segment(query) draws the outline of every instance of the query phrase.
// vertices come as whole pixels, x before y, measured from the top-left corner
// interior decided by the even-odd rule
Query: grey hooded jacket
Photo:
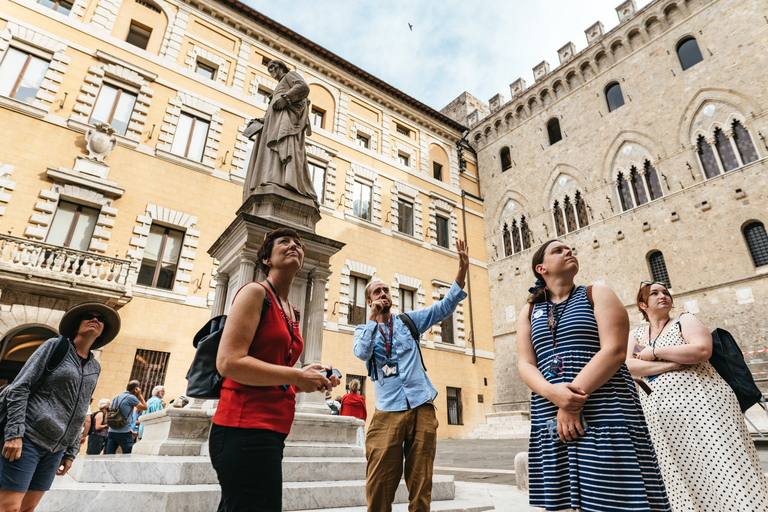
[[[80,435],[100,372],[100,365],[91,352],[82,365],[73,343],[69,342],[69,349],[61,365],[49,374],[44,373],[46,364],[59,338],[51,338],[45,342],[33,353],[7,391],[5,406],[8,414],[4,434],[4,441],[24,437],[37,445],[52,452],[66,448],[63,458],[74,459],[79,450]]]

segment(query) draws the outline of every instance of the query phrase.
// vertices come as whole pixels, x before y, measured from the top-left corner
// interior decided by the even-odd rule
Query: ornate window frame
[[[197,61],[201,61],[206,64],[215,68],[216,72],[213,81],[226,86],[228,74],[227,60],[224,58],[197,45],[193,44],[191,49],[188,51],[185,63],[194,74],[196,70]]]
[[[308,161],[314,164],[325,168],[324,195],[324,202],[320,205],[333,208],[336,197],[336,189],[337,167],[333,160],[337,153],[334,149],[321,145],[307,138],[306,143],[306,153]]]
[[[360,164],[353,162],[350,168],[347,172],[346,182],[345,203],[345,215],[347,219],[358,219],[364,222],[370,222],[378,226],[382,226],[382,189],[380,180],[377,172]],[[355,216],[353,212],[354,193],[354,184],[356,180],[372,187],[371,210],[372,212],[370,221],[363,220]]]
[[[169,99],[165,117],[158,138],[159,142],[156,147],[156,156],[209,174],[213,173],[222,132],[223,120],[219,114],[221,108],[198,97],[184,92],[177,92],[177,97]],[[209,120],[210,123],[201,163],[181,156],[170,153],[179,119],[182,112],[186,114]]]
[[[354,120],[352,127],[350,131],[350,139],[354,142],[356,139],[358,132],[368,137],[369,139],[370,145],[368,149],[374,152],[378,152],[377,134],[376,131]]]
[[[395,181],[391,190],[391,201],[390,218],[392,219],[390,225],[392,232],[404,236],[410,237],[412,236],[401,232],[397,229],[399,217],[399,212],[398,205],[401,198],[413,203],[414,213],[414,233],[413,238],[423,240],[423,224],[422,201],[418,189],[400,181]]]
[[[398,154],[401,153],[407,156],[409,160],[407,168],[417,171],[418,168],[416,154],[417,156],[417,151],[412,147],[406,144],[401,143],[397,140],[393,140],[393,143],[391,151],[392,159],[399,163],[398,158]]]
[[[404,275],[395,273],[390,288],[392,298],[393,306],[397,313],[401,313],[400,292],[400,288],[404,288],[414,292],[414,311],[425,308],[425,299],[426,293],[422,286],[422,280]]]
[[[450,344],[442,342],[442,330],[440,322],[430,327],[433,334],[432,342],[434,343],[434,348],[442,348],[464,352],[466,345],[463,300],[457,306],[452,315],[454,328],[454,343]],[[453,285],[433,278],[432,283],[434,288],[432,294],[432,299],[436,302],[443,299]]]
[[[429,210],[430,242],[433,248],[455,252],[455,242],[458,236],[458,228],[456,208],[456,204],[444,197],[432,194],[430,198]],[[436,218],[438,214],[449,219],[449,234],[448,249],[438,245],[437,236],[437,229]]]
[[[5,163],[0,162],[0,203],[4,203],[0,207],[0,216],[5,214],[7,207],[6,205],[10,202],[11,196],[10,192],[15,190],[17,183],[10,179],[15,167],[15,166]]]
[[[350,290],[350,276],[354,275],[366,278],[370,280],[376,277],[377,270],[376,267],[357,261],[346,259],[340,271],[339,309],[338,322],[339,326],[348,326],[348,319],[351,295]]]

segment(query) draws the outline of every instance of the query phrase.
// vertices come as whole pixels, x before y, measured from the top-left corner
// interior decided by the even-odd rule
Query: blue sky
[[[439,110],[465,90],[486,102],[498,92],[509,100],[509,84],[521,76],[529,85],[533,83],[532,68],[543,60],[547,60],[553,70],[559,63],[556,51],[571,40],[580,52],[586,45],[585,29],[600,20],[608,32],[619,23],[615,10],[622,0],[401,0],[381,2],[358,0],[241,0],[255,9],[428,105]],[[638,10],[648,4],[649,0],[637,0]]]

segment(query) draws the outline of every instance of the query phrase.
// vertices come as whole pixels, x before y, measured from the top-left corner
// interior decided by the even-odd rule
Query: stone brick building
[[[186,390],[185,375],[193,355],[192,336],[209,318],[216,291],[231,295],[224,282],[216,283],[217,262],[206,253],[233,218],[242,201],[242,185],[252,145],[242,134],[249,119],[262,116],[275,84],[265,64],[276,57],[303,75],[311,90],[313,135],[308,140],[307,152],[323,215],[316,232],[347,245],[330,260],[332,273],[326,285],[322,359],[348,375],[365,376],[365,365],[351,354],[354,325],[365,322],[364,284],[376,276],[391,285],[397,310],[421,309],[440,299],[454,277],[458,262],[453,241],[468,234],[471,251],[471,296],[450,319],[426,333],[422,341],[429,374],[438,391],[439,436],[456,438],[483,421],[493,399],[493,344],[483,225],[484,211],[473,153],[456,149],[465,127],[270,19],[235,1],[123,0],[7,0],[0,6],[0,239],[0,380],[8,381],[42,341],[56,334],[59,318],[70,305],[85,300],[101,300],[118,307],[124,323],[119,337],[99,354],[103,371],[94,398],[117,396],[130,378],[139,378],[147,390],[164,381],[170,399]],[[115,134],[94,154],[91,143],[97,123],[109,123]],[[373,410],[374,385],[367,381],[363,389]]]
[[[633,326],[642,320],[634,305],[640,281],[651,278],[670,283],[677,311],[694,312],[709,328],[722,327],[732,331],[744,350],[768,348],[768,240],[764,226],[768,221],[768,97],[768,31],[765,2],[758,0],[657,0],[640,10],[629,0],[617,7],[620,24],[606,34],[600,22],[586,29],[587,46],[578,52],[572,42],[559,49],[560,64],[554,69],[545,61],[533,68],[535,82],[528,87],[522,78],[511,83],[509,102],[499,94],[489,101],[490,115],[472,111],[459,120],[472,128],[467,137],[477,153],[482,195],[486,203],[485,232],[496,353],[494,411],[498,413],[528,409],[530,392],[518,377],[515,338],[516,320],[534,280],[530,265],[531,256],[540,243],[556,237],[572,247],[580,261],[579,284],[604,283],[612,287],[628,309]]]

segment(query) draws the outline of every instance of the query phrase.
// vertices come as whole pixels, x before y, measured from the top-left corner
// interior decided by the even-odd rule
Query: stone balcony
[[[122,306],[132,299],[132,287],[137,277],[128,260],[107,257],[99,254],[72,249],[8,235],[0,235],[0,292],[16,292],[49,295],[81,301],[93,300],[107,303],[113,306]]]

